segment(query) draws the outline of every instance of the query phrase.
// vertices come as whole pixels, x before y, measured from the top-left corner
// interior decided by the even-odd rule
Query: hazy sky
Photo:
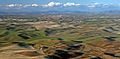
[[[96,3],[94,2],[105,4],[112,4],[110,3],[115,4],[120,4],[120,0],[0,0],[0,4],[11,4],[15,3],[18,4],[16,3],[20,4],[18,3],[23,4],[30,4],[34,3],[39,4],[44,4],[50,2],[58,2],[65,3],[69,2],[76,3],[85,4]]]
[[[14,12],[15,10],[19,12],[22,11],[29,11],[33,12],[33,11],[37,12],[35,11],[41,11],[39,12],[44,11],[94,11],[92,12],[97,11],[104,11],[108,10],[106,11],[111,10],[120,10],[120,0],[0,0],[0,12],[4,12],[4,11],[8,12],[12,12],[12,11]]]

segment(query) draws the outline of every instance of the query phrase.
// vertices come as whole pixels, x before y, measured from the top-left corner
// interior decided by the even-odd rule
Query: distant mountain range
[[[81,11],[47,11],[43,12],[39,11],[40,12],[0,12],[0,15],[28,15],[33,14],[33,15],[37,14],[35,15],[44,14],[85,14],[83,15],[90,14],[111,14],[120,15],[120,11],[119,10],[115,11],[117,10],[113,10],[109,11],[105,11],[99,12],[95,12]]]

